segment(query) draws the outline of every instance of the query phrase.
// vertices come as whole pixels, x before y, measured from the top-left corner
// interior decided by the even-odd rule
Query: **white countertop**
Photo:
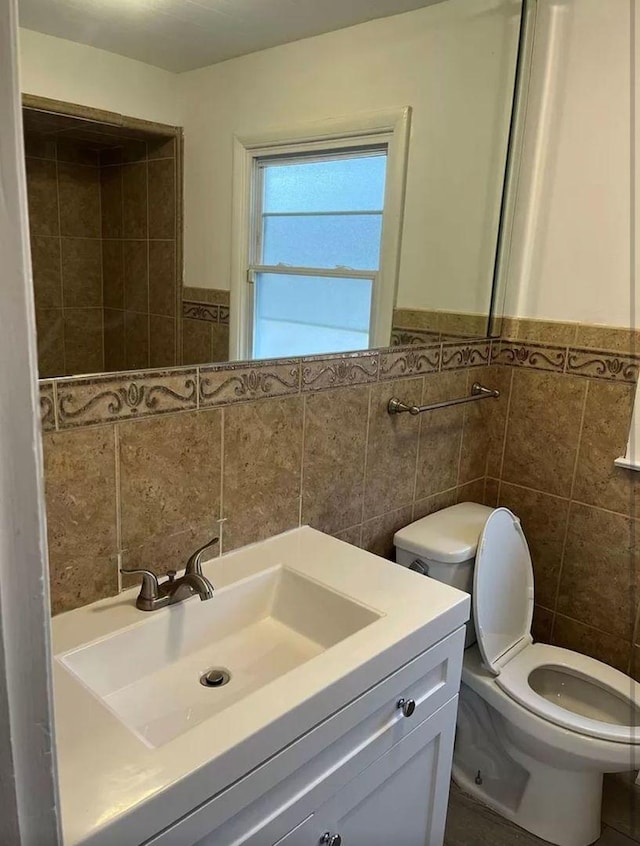
[[[470,602],[467,595],[305,526],[204,563],[203,570],[217,589],[230,584],[268,566],[284,565],[382,613],[378,620],[166,744],[151,749],[119,721],[72,673],[54,659],[55,718],[64,841],[65,845],[111,846],[140,844],[222,790],[391,673],[462,625],[468,619]],[[147,613],[135,609],[136,588],[117,596],[59,616],[52,621],[54,656],[133,625],[141,625],[152,615],[180,613],[178,605]]]

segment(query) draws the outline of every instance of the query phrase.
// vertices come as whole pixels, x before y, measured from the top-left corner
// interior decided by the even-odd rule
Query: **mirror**
[[[216,0],[198,6],[170,0],[171,16],[143,4],[94,3],[74,10],[66,0],[20,0],[25,148],[40,378],[249,359],[330,353],[488,335],[517,66],[522,0],[358,0],[349,4],[300,0],[293,16],[284,0],[252,4],[240,0],[235,13]]]

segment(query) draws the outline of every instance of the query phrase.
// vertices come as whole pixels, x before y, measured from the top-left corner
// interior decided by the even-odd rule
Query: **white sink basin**
[[[160,747],[217,713],[237,703],[240,699],[306,662],[380,618],[380,614],[311,579],[282,566],[275,566],[215,591],[213,599],[202,603],[197,597],[146,615],[139,623],[56,657],[65,666],[149,747]],[[208,688],[200,684],[200,677],[213,667],[228,671],[231,680],[222,687]]]

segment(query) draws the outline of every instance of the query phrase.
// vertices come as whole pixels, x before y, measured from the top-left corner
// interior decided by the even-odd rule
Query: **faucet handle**
[[[132,569],[125,569],[121,568],[120,571],[122,574],[133,575],[143,575],[142,584],[139,596],[139,600],[148,600],[150,601],[157,600],[159,595],[159,583],[157,575],[149,570],[136,568]]]
[[[220,538],[217,536],[211,539],[206,543],[195,551],[188,559],[185,570],[185,574],[196,574],[201,576],[203,575],[201,565],[202,554],[210,547],[218,543]]]

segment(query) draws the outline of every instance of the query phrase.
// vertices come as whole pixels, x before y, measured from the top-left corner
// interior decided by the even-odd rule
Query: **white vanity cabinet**
[[[312,846],[324,842],[338,846],[387,846],[441,846],[443,840],[461,668],[464,629],[459,629],[366,692],[246,777],[148,842],[154,846]],[[397,702],[402,699],[416,703],[406,717]]]

